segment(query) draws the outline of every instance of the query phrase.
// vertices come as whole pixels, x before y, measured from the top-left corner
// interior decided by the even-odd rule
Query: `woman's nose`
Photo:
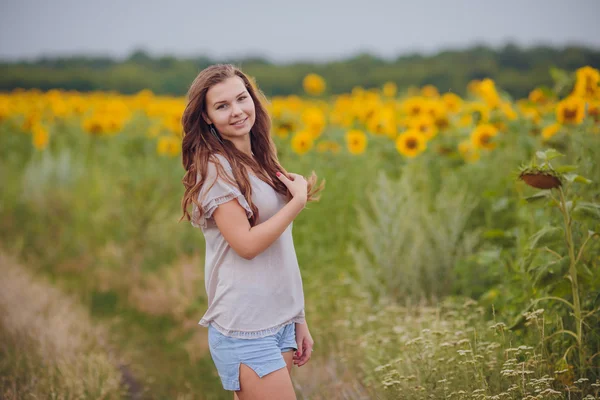
[[[241,107],[240,107],[234,103],[232,107],[232,115],[237,115],[241,113],[242,112]]]

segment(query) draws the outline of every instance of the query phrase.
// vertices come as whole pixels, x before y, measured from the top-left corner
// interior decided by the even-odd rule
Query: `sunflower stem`
[[[583,346],[581,308],[576,265],[578,260],[575,255],[575,247],[572,232],[572,219],[568,209],[564,191],[562,187],[558,188],[560,199],[560,209],[563,217],[565,228],[565,237],[567,244],[569,255],[569,274],[571,285],[576,326],[576,337],[579,354],[579,360],[581,373],[583,375],[586,366]]]

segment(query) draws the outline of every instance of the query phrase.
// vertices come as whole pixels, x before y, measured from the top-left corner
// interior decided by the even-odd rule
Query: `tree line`
[[[434,85],[442,92],[452,91],[460,95],[465,95],[468,82],[474,79],[491,78],[495,80],[499,88],[516,98],[524,97],[535,87],[552,85],[551,67],[572,71],[586,65],[600,69],[600,49],[578,46],[555,47],[539,46],[525,48],[509,44],[502,47],[475,46],[467,49],[442,51],[434,55],[406,54],[391,60],[364,53],[336,61],[316,63],[303,62],[277,63],[258,57],[238,59],[213,59],[203,56],[184,58],[169,56],[152,56],[143,50],[135,50],[127,58],[119,60],[108,57],[81,56],[46,58],[40,58],[33,61],[0,62],[0,91],[10,91],[17,88],[47,90],[56,88],[81,91],[106,90],[129,94],[148,88],[157,94],[183,95],[199,71],[212,64],[224,62],[237,64],[247,73],[255,78],[262,91],[268,96],[303,94],[302,79],[309,73],[317,73],[324,77],[327,83],[327,94],[336,94],[351,91],[354,86],[377,87],[389,81],[395,82],[400,89],[415,86]]]

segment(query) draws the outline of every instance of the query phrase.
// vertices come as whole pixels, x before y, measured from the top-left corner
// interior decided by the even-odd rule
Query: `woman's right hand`
[[[305,178],[301,175],[293,173],[288,173],[289,178],[280,172],[276,172],[278,177],[286,186],[296,201],[300,201],[304,206],[307,201],[307,182]]]

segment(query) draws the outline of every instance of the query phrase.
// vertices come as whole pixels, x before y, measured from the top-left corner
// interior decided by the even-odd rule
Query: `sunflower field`
[[[304,283],[307,319],[316,344],[312,361],[292,373],[299,399],[600,399],[600,71],[587,65],[571,72],[553,70],[554,86],[533,89],[527,98],[513,99],[490,79],[470,81],[466,96],[441,92],[433,85],[400,89],[393,81],[376,88],[356,87],[349,93],[326,97],[327,82],[314,72],[303,79],[305,96],[270,97],[267,104],[280,160],[288,171],[309,175],[313,169],[326,183],[320,202],[310,203],[294,223],[294,238]],[[10,399],[53,394],[55,398],[128,398],[228,399],[232,395],[222,390],[208,351],[206,331],[196,324],[206,307],[203,266],[204,241],[200,230],[181,220],[181,120],[185,98],[154,95],[149,89],[130,96],[111,92],[17,90],[0,94],[0,194],[1,293],[32,293],[19,299],[27,318],[6,311],[15,307],[14,297],[0,296],[0,397]],[[89,363],[67,374],[62,373],[78,351]],[[70,334],[80,350],[51,351]],[[59,313],[82,315],[78,329],[70,318],[47,319]],[[43,343],[36,339],[34,324],[48,325]]]

